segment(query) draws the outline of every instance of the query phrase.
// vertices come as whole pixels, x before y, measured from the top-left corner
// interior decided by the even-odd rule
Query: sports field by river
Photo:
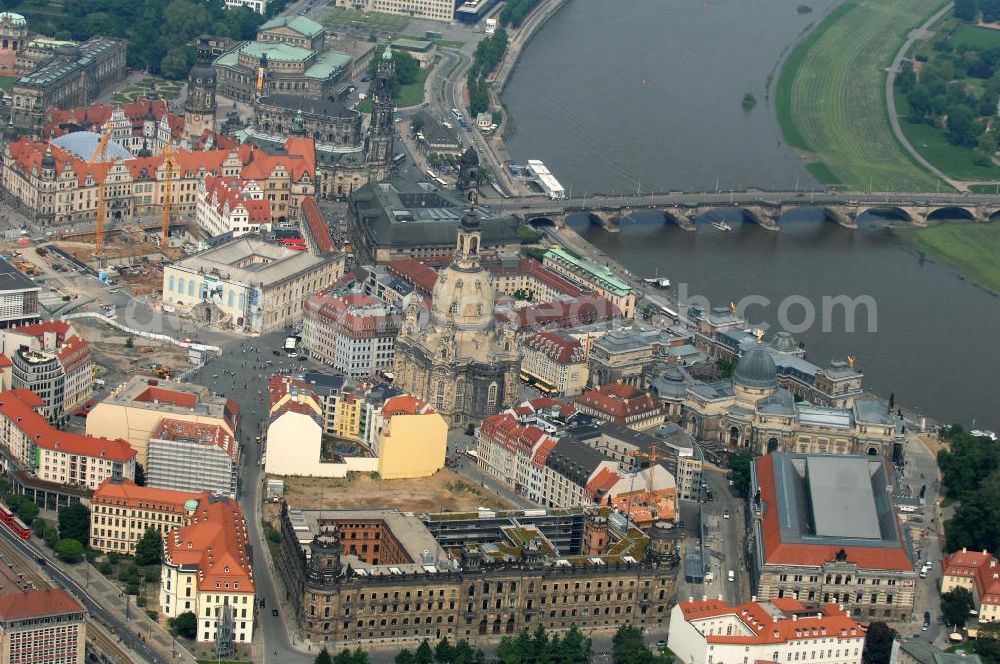
[[[937,179],[912,160],[895,138],[889,123],[884,93],[886,70],[910,31],[921,24],[944,4],[942,0],[848,0],[835,9],[795,47],[784,64],[776,88],[775,96],[778,119],[787,142],[802,152],[812,174],[828,185],[851,189],[932,191],[940,184]]]

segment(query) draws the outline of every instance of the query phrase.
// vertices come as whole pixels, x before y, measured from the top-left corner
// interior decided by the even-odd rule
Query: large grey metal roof
[[[807,464],[809,495],[812,507],[816,534],[822,537],[841,537],[878,539],[881,532],[878,521],[869,468],[869,461],[866,457],[844,456],[813,456],[808,459]]]
[[[85,160],[89,160],[93,154],[101,138],[100,134],[89,131],[80,131],[61,135],[50,142],[56,146],[68,151]],[[102,162],[120,159],[128,160],[134,158],[130,151],[113,140],[109,140],[104,156],[98,156],[97,161]]]

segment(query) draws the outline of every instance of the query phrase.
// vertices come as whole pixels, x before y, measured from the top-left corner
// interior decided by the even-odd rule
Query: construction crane
[[[104,169],[96,169],[94,179],[98,187],[98,193],[95,230],[95,257],[99,258],[103,255],[104,226],[106,210],[105,191],[105,182],[108,171]],[[89,166],[106,161],[107,147],[112,134],[112,126],[109,122],[103,129],[97,145],[87,164]]]
[[[647,459],[649,462],[649,471],[647,479],[646,496],[647,499],[653,496],[653,469],[657,461],[661,460],[667,456],[666,452],[661,452],[659,447],[655,444],[650,446],[647,452],[636,450],[629,452],[630,456]]]
[[[163,194],[162,221],[162,233],[161,248],[166,248],[168,244],[170,226],[173,188],[173,179],[174,175],[177,170],[177,163],[174,157],[174,151],[169,141],[162,149],[162,153],[165,157],[164,164],[164,177],[165,175]]]

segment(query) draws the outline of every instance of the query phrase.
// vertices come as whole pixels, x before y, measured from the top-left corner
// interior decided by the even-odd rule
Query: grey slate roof
[[[324,99],[314,99],[283,93],[273,93],[259,100],[259,104],[274,106],[285,109],[300,110],[304,113],[336,118],[354,118],[360,116],[359,112],[348,107],[341,102]]]
[[[0,293],[8,291],[37,290],[41,288],[38,284],[26,276],[4,259],[0,263]]]
[[[454,245],[459,221],[463,218],[465,204],[462,198],[446,191],[428,192],[415,183],[395,179],[388,183],[368,183],[351,194],[351,206],[359,218],[359,225],[367,235],[371,246],[386,247],[403,247],[436,244],[449,249]],[[483,246],[488,247],[518,242],[517,221],[511,217],[496,217],[483,208],[477,207],[475,213],[480,219]]]
[[[580,486],[585,486],[588,478],[601,463],[607,460],[601,453],[585,444],[570,437],[563,437],[553,448],[546,461],[546,465]]]

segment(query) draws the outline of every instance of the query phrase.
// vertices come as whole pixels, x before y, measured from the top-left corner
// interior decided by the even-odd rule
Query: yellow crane
[[[98,188],[98,193],[95,230],[95,256],[99,258],[103,255],[104,226],[106,210],[105,191],[105,182],[107,174],[107,170],[96,169],[94,178]],[[97,145],[91,157],[87,163],[89,167],[97,163],[106,161],[107,146],[112,134],[112,126],[109,122],[103,129]]]
[[[661,452],[660,448],[655,444],[650,446],[649,450],[645,452],[639,450],[635,450],[629,453],[630,456],[647,459],[649,462],[649,471],[647,479],[646,495],[645,498],[650,499],[653,494],[653,468],[657,462],[667,456],[666,452]]]
[[[173,189],[173,179],[174,175],[177,170],[177,163],[174,157],[174,150],[169,142],[163,147],[162,152],[165,158],[164,163],[164,182],[162,216],[162,233],[161,248],[168,247],[169,232],[171,220],[171,213]]]

